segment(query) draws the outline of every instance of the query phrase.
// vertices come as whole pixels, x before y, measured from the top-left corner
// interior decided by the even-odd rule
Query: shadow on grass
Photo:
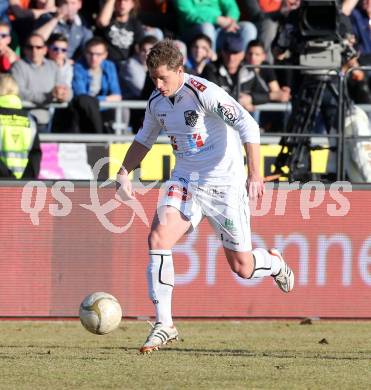
[[[179,354],[199,356],[243,357],[257,359],[255,358],[266,359],[311,359],[348,361],[354,361],[371,360],[371,351],[361,351],[357,352],[341,351],[325,351],[321,352],[317,351],[267,351],[250,351],[243,349],[212,349],[190,348],[183,348],[167,346],[158,351],[151,354]],[[140,355],[137,347],[114,346],[66,346],[46,345],[42,346],[30,345],[21,346],[17,345],[2,345],[0,348],[12,348],[17,355],[23,349],[25,353],[30,353],[41,356],[53,356],[53,350],[80,350],[83,354],[83,351],[90,353],[103,354],[108,354],[110,350],[115,353],[122,351],[125,352],[135,352]],[[94,359],[99,360],[105,359],[110,357],[96,356],[69,356],[69,358],[75,359],[90,360]],[[0,360],[5,360],[18,359],[18,357],[0,350]]]
[[[298,358],[305,359],[343,360],[371,360],[371,351],[354,352],[354,355],[349,355],[349,352],[316,352],[310,351],[306,352],[280,351],[281,352],[275,351],[255,352],[238,349],[205,349],[183,348],[165,348],[167,347],[161,349],[160,353],[166,352],[167,353],[179,353],[197,355],[215,356],[232,357],[236,356],[240,357],[255,358],[294,359]]]

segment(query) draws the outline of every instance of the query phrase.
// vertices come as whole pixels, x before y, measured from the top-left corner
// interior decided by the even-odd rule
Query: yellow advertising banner
[[[166,180],[170,177],[171,170],[175,167],[175,158],[172,152],[172,148],[170,144],[154,144],[143,161],[140,166],[140,179],[145,181]],[[109,174],[110,179],[115,179],[116,174],[131,143],[123,144],[110,144],[109,155],[110,159]],[[275,159],[281,148],[279,145],[261,145],[261,172],[264,177],[272,174]],[[312,173],[325,173],[328,157],[328,150],[317,150],[311,152],[312,160]]]

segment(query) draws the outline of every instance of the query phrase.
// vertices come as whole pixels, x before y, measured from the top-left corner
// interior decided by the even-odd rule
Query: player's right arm
[[[128,176],[130,172],[136,168],[148,153],[149,149],[140,143],[134,140],[130,146],[126,154],[123,162],[117,174],[116,181],[116,189],[118,194],[122,200],[129,200],[135,199],[135,195],[132,187],[132,183]]]
[[[130,172],[137,168],[148,152],[157,138],[161,130],[161,127],[155,116],[151,111],[151,98],[148,104],[146,110],[143,126],[138,133],[129,148],[126,154],[123,162],[117,174],[116,181],[116,186],[117,192],[121,199],[126,200],[130,200],[135,199],[131,181],[128,176]]]

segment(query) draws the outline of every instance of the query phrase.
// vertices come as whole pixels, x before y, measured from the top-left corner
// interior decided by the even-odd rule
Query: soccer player
[[[276,249],[267,250],[259,248],[252,250],[249,220],[248,194],[251,199],[260,198],[264,192],[264,184],[259,172],[259,158],[260,143],[259,127],[246,110],[220,87],[204,79],[184,73],[182,55],[171,40],[166,39],[156,44],[148,54],[147,63],[150,75],[156,87],[147,104],[144,123],[131,145],[117,174],[118,193],[123,200],[133,200],[135,196],[128,174],[138,166],[152,146],[162,129],[170,138],[176,159],[176,164],[171,179],[167,184],[165,194],[158,206],[148,239],[149,249],[149,264],[147,269],[148,291],[156,310],[156,322],[140,352],[148,353],[177,338],[179,334],[172,321],[171,303],[174,284],[174,272],[172,248],[183,235],[198,225],[205,215],[222,242],[227,260],[232,270],[242,278],[258,278],[272,275],[281,291],[290,292],[294,285],[294,274]],[[241,142],[247,154],[248,178],[246,182]]]

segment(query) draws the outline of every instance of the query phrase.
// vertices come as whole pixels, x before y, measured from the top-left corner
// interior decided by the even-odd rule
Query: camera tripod
[[[327,75],[310,75],[305,75],[298,92],[297,97],[293,104],[291,115],[288,123],[287,132],[294,134],[282,137],[280,141],[281,149],[275,161],[275,170],[272,178],[278,178],[282,176],[287,177],[289,182],[298,181],[304,182],[314,179],[311,170],[311,151],[324,149],[326,148],[318,145],[311,145],[310,136],[304,136],[311,132],[315,125],[318,112],[322,109],[324,113],[326,109],[335,111],[335,118],[338,118],[337,109],[341,109],[337,105],[339,94],[334,84],[332,77]],[[336,104],[331,106],[331,98],[335,98]],[[331,147],[330,150],[337,150]],[[328,133],[331,130],[327,128]],[[335,122],[331,127],[335,126]]]

